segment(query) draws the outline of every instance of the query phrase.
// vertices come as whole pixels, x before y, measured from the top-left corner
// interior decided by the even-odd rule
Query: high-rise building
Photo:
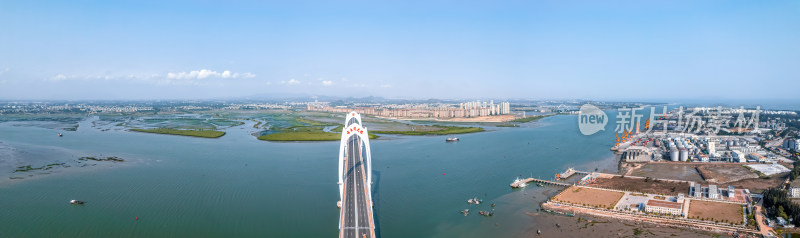
[[[710,155],[714,155],[716,152],[716,148],[715,150],[716,145],[716,141],[713,139],[709,139],[708,142],[708,152]]]

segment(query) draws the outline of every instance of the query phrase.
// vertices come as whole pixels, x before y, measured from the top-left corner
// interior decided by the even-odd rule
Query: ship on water
[[[446,142],[458,142],[459,140],[460,139],[456,137],[448,136],[448,138],[446,138]]]

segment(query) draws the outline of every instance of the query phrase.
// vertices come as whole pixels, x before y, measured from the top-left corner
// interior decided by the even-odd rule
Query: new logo
[[[580,132],[584,135],[591,135],[596,133],[601,130],[605,130],[605,127],[608,122],[608,117],[602,110],[597,107],[590,104],[585,104],[580,107],[578,118],[578,124]]]

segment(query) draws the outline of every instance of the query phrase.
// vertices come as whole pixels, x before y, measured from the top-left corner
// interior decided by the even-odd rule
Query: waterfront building
[[[649,213],[665,214],[676,215],[682,215],[682,203],[678,202],[674,202],[654,199],[649,199],[645,207],[645,211]]]
[[[622,156],[626,162],[647,162],[651,161],[653,155],[652,154],[646,147],[642,146],[630,146],[625,152],[624,151]]]

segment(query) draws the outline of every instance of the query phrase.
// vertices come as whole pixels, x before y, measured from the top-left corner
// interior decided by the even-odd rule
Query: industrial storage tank
[[[678,150],[679,149],[673,148],[672,148],[670,152],[670,159],[673,161],[677,161],[679,160],[678,155],[679,157]]]
[[[681,151],[680,149],[680,160],[678,161],[686,161],[688,158],[688,151],[686,149],[682,149]]]

